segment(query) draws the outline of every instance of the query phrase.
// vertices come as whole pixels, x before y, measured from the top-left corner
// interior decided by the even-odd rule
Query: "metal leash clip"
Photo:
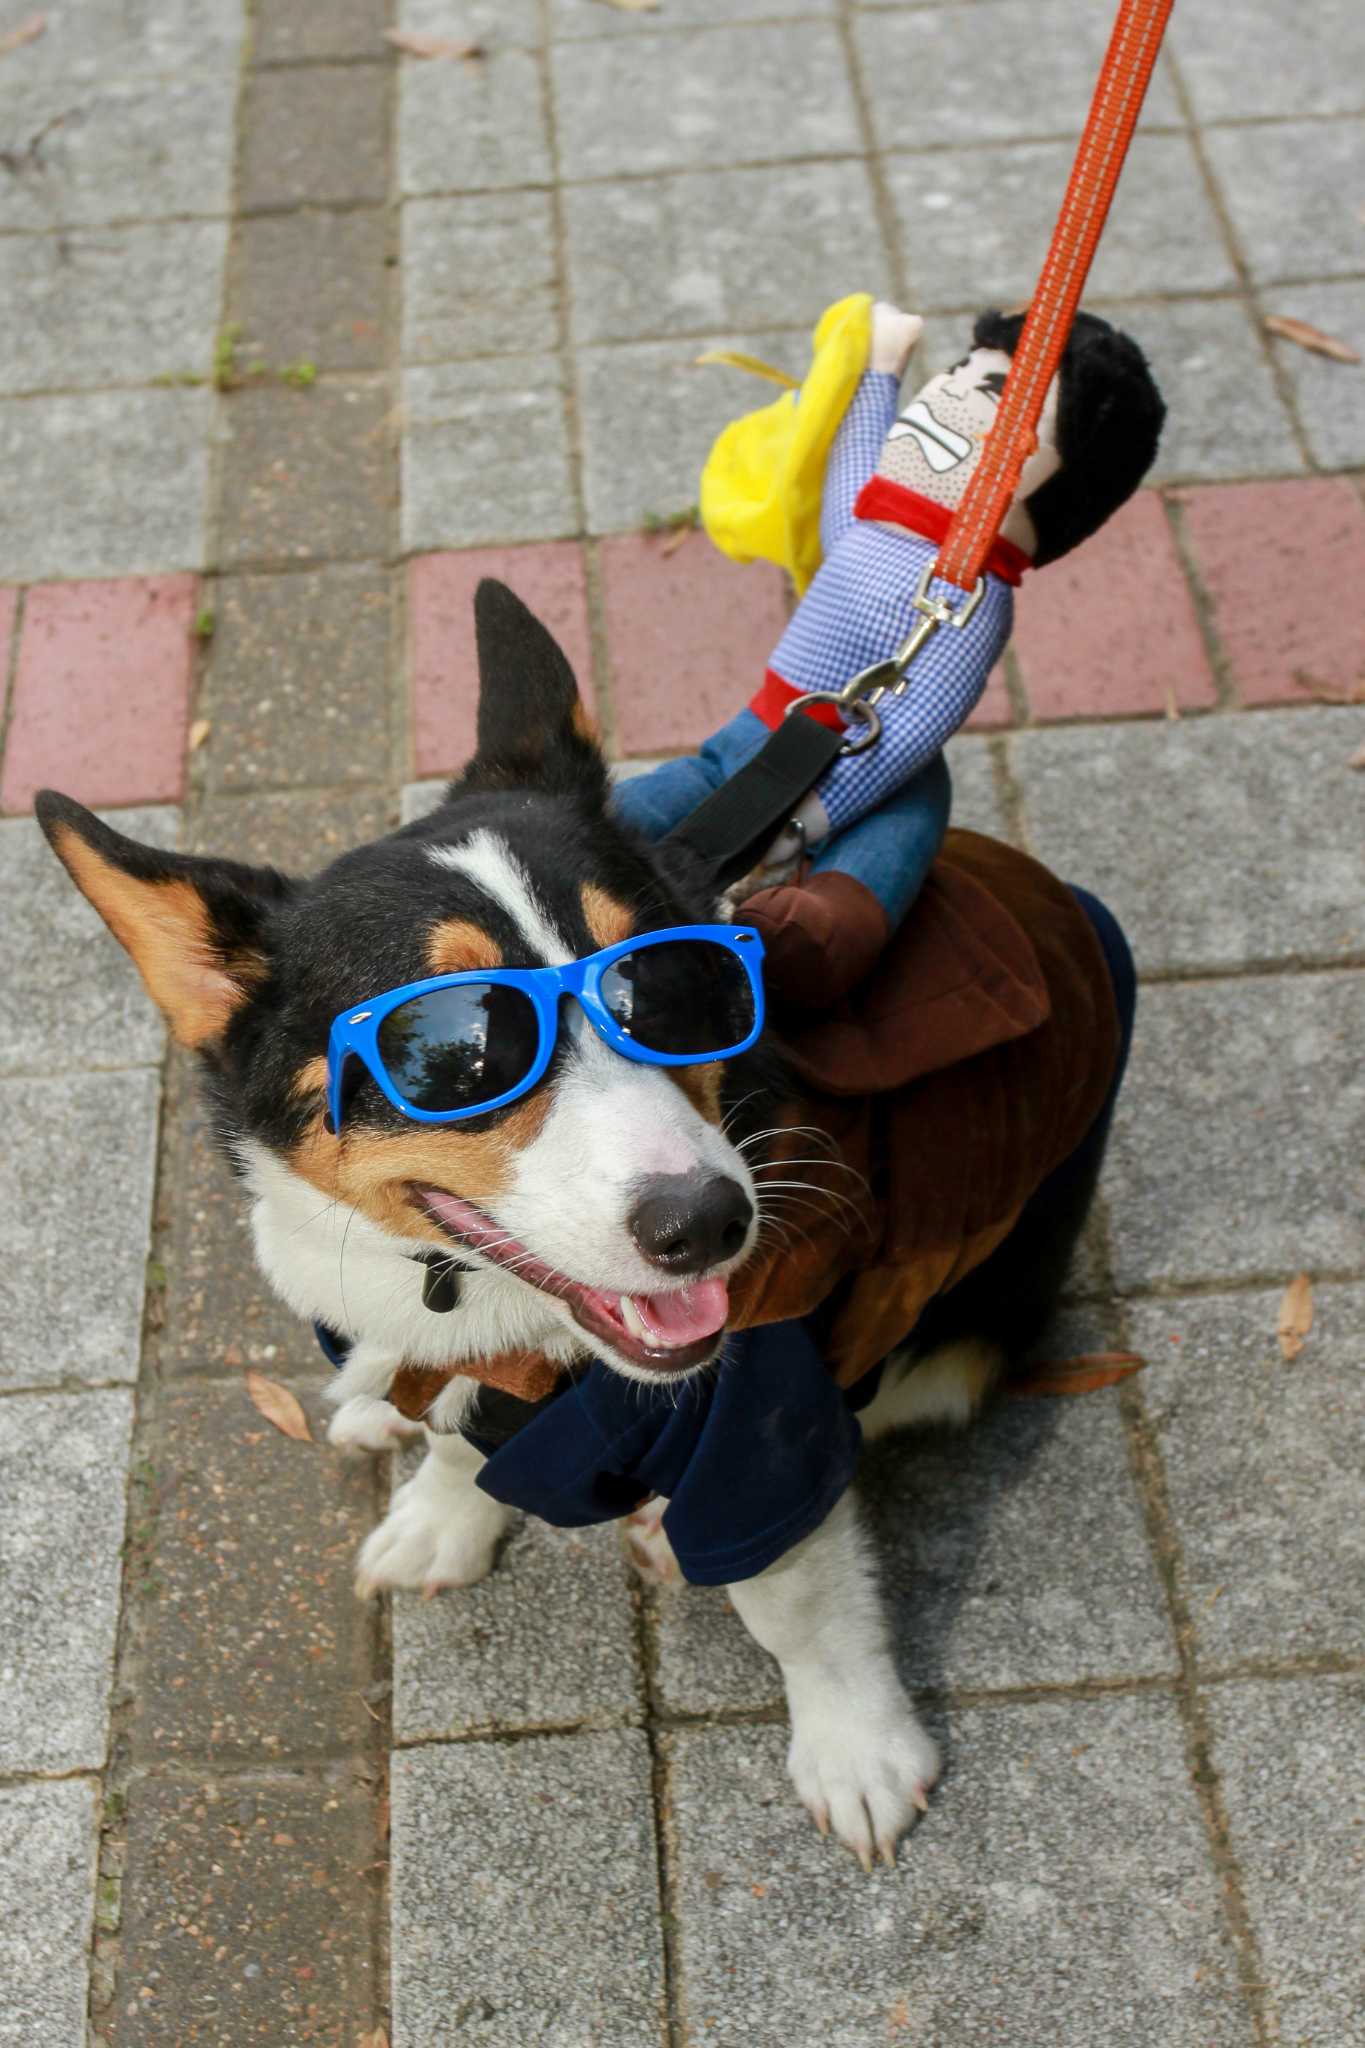
[[[891,656],[872,665],[849,680],[838,693],[808,692],[794,699],[786,708],[784,718],[809,703],[833,703],[847,718],[860,720],[863,731],[850,730],[843,744],[844,753],[859,753],[877,744],[883,725],[875,706],[887,692],[899,697],[909,685],[908,670],[923,645],[942,625],[961,630],[971,621],[985,594],[984,576],[978,578],[975,587],[956,613],[946,599],[928,594],[936,572],[936,560],[929,561],[923,570],[911,604],[921,615],[920,621]]]

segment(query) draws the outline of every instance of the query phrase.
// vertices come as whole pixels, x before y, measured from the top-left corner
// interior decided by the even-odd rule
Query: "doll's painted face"
[[[961,499],[995,420],[1011,359],[1005,351],[977,347],[951,368],[928,381],[899,415],[887,434],[877,472],[933,501],[954,508]],[[1036,536],[1024,502],[1061,465],[1055,446],[1057,382],[1053,379],[1038,426],[1038,448],[1025,465],[1019,488],[1003,529],[1004,535],[1030,554],[1036,548]]]

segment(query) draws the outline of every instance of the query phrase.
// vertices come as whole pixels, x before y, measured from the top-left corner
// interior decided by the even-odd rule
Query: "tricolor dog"
[[[1074,1038],[1046,1092],[1073,1120],[998,1217],[952,1195],[952,1232],[913,1240],[925,1307],[859,1413],[826,1359],[851,1355],[849,1329],[907,1335],[888,1310],[899,1223],[873,1242],[862,1197],[869,1184],[895,1224],[897,1171],[872,1142],[832,1172],[829,1129],[793,1113],[798,1090],[764,1036],[763,932],[722,920],[695,867],[614,821],[608,775],[560,649],[508,590],[485,583],[477,603],[481,685],[477,754],[432,815],[341,857],[313,879],[138,846],[62,795],[44,793],[37,814],[58,856],[133,960],[179,1042],[197,1050],[219,1134],[248,1190],[259,1262],[283,1298],[336,1345],[334,1442],[383,1447],[411,1429],[389,1392],[418,1387],[428,1454],[358,1558],[360,1589],[460,1587],[486,1575],[515,1505],[568,1524],[636,1515],[636,1545],[659,1567],[725,1586],[748,1628],[781,1665],[791,1712],[790,1773],[810,1813],[868,1863],[877,1849],[889,1860],[940,1768],[898,1674],[850,1484],[859,1438],[911,1422],[968,1419],[1054,1294],[1092,1188],[1117,1059],[1113,1004],[1099,947],[1065,891],[1027,863],[1055,918],[1074,917],[1085,957],[1090,1041]],[[1045,1001],[1010,997],[1054,957],[1040,921],[1026,961],[994,946],[991,1027],[948,1057],[953,1088],[1047,1036]],[[906,1155],[953,1159],[930,1133],[942,1061],[920,1049],[898,1099],[923,1137]],[[809,1296],[816,1309],[793,1316],[784,1292],[811,1242],[844,1245]],[[999,1096],[1008,1105],[1034,1085],[1021,1065]],[[975,902],[985,886],[962,871],[955,902]],[[762,1302],[743,1292],[755,1271],[767,1274]]]

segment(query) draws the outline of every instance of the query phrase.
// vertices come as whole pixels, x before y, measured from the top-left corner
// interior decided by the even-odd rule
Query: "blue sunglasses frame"
[[[764,1021],[761,936],[754,928],[732,925],[694,924],[643,933],[561,966],[465,970],[398,987],[338,1015],[331,1027],[328,1052],[328,1112],[333,1131],[341,1131],[344,1075],[348,1059],[359,1058],[388,1101],[405,1117],[423,1124],[445,1124],[487,1114],[520,1098],[536,1086],[548,1068],[559,1036],[561,1004],[566,996],[576,1000],[599,1037],[616,1052],[636,1063],[661,1067],[693,1066],[736,1056],[749,1049],[760,1037]],[[453,1110],[424,1110],[406,1101],[391,1080],[379,1050],[378,1030],[392,1012],[411,1000],[445,989],[474,983],[493,984],[521,990],[535,1006],[539,1036],[536,1054],[527,1074],[514,1086],[489,1100]],[[602,976],[618,959],[664,943],[699,941],[722,946],[741,961],[754,1003],[754,1027],[741,1041],[704,1053],[663,1054],[636,1043],[613,1019],[599,995]]]

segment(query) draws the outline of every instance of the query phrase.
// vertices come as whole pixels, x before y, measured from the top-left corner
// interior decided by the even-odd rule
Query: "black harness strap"
[[[757,753],[744,767],[707,797],[686,819],[664,838],[664,845],[682,846],[704,861],[722,885],[746,874],[821,775],[839,757],[847,735],[803,714],[784,718]]]

